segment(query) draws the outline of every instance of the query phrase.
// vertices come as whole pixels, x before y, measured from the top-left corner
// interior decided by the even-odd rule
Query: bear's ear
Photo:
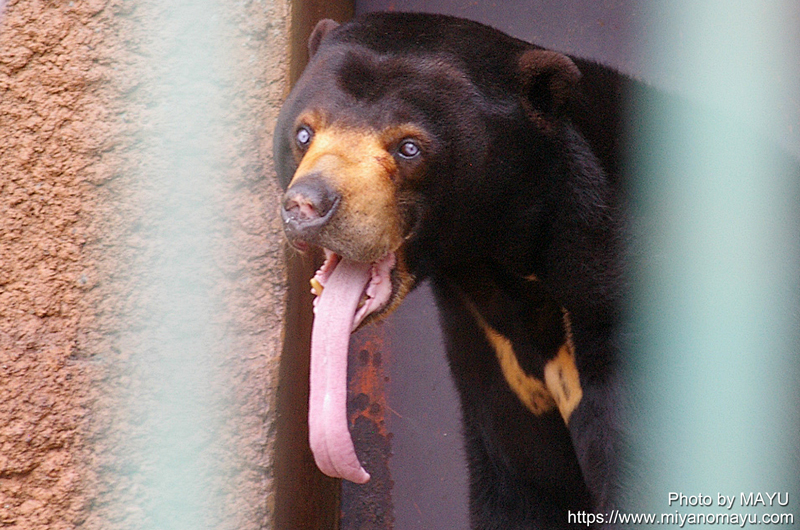
[[[309,57],[313,57],[322,41],[327,34],[340,25],[332,19],[322,19],[317,23],[310,36],[308,43]]]
[[[572,98],[581,75],[580,71],[570,58],[560,53],[548,50],[532,49],[524,52],[520,57],[518,63],[520,69],[522,84],[523,103],[531,118],[537,120],[558,114],[565,104]]]

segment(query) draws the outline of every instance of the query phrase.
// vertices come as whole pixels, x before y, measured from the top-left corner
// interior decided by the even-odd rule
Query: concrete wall
[[[11,0],[0,20],[0,527],[15,529],[95,529],[168,527],[181,519],[160,521],[158,494],[148,490],[163,463],[164,448],[189,433],[203,437],[199,453],[212,463],[188,478],[192,488],[209,491],[217,503],[200,515],[205,528],[270,529],[273,516],[272,457],[274,407],[285,295],[282,241],[275,199],[279,195],[271,164],[271,133],[279,106],[287,90],[290,10],[286,0],[221,1],[212,16],[219,45],[210,47],[208,63],[221,81],[213,93],[221,103],[212,131],[198,131],[198,136],[215,139],[213,167],[200,166],[212,178],[204,182],[201,197],[214,220],[186,227],[168,221],[185,206],[183,193],[195,193],[194,185],[175,188],[174,174],[187,168],[169,148],[172,104],[162,97],[176,88],[164,80],[182,65],[162,44],[174,22],[163,2],[118,0]],[[181,312],[195,305],[170,307],[169,277],[153,275],[180,242],[184,227],[191,238],[200,237],[210,258],[205,280],[193,294],[204,310],[198,352],[166,350],[153,316],[182,324]],[[210,402],[181,416],[181,408],[162,407],[164,400],[180,403],[199,372],[214,379],[205,390]],[[161,428],[176,418],[153,418],[153,410],[177,413],[180,421],[203,409],[214,421],[175,432]],[[197,271],[174,272],[180,279],[197,278]],[[172,377],[185,374],[191,383]]]

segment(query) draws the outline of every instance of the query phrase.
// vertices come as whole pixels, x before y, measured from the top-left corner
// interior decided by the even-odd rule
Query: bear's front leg
[[[618,509],[621,478],[619,468],[624,456],[624,440],[621,425],[621,417],[625,408],[620,390],[615,377],[609,376],[600,380],[582,380],[583,395],[581,401],[570,417],[568,425],[577,457],[592,498],[594,520],[600,522],[595,527],[609,529],[619,527],[614,522],[614,510]]]

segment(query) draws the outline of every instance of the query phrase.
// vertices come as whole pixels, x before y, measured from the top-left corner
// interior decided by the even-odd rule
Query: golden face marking
[[[295,155],[299,163],[289,187],[307,177],[320,178],[337,193],[339,199],[333,216],[320,233],[319,239],[316,243],[348,258],[359,261],[376,261],[389,252],[397,251],[402,244],[407,231],[407,224],[398,205],[398,187],[406,169],[400,168],[392,151],[405,139],[412,138],[424,147],[427,141],[423,131],[412,125],[391,127],[381,131],[329,123],[325,117],[310,111],[297,119],[297,130],[308,128],[310,141],[305,149],[295,144]]]
[[[313,139],[307,151],[303,154],[291,184],[313,175],[324,179],[328,186],[336,190],[340,198],[336,213],[323,232],[321,244],[342,255],[358,261],[376,261],[389,252],[396,250],[402,243],[403,222],[397,207],[393,178],[397,169],[393,157],[387,152],[378,136],[367,131],[335,128],[327,128],[314,131]]]

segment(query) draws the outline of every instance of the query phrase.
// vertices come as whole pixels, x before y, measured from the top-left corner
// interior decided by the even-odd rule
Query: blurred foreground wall
[[[218,528],[270,528],[273,513],[272,456],[275,387],[285,289],[282,247],[271,158],[271,134],[278,108],[287,90],[289,9],[286,0],[172,2],[117,0],[10,0],[0,18],[0,526],[11,529]],[[175,464],[190,488],[165,480],[164,464]],[[172,346],[187,334],[194,340],[180,350]]]

